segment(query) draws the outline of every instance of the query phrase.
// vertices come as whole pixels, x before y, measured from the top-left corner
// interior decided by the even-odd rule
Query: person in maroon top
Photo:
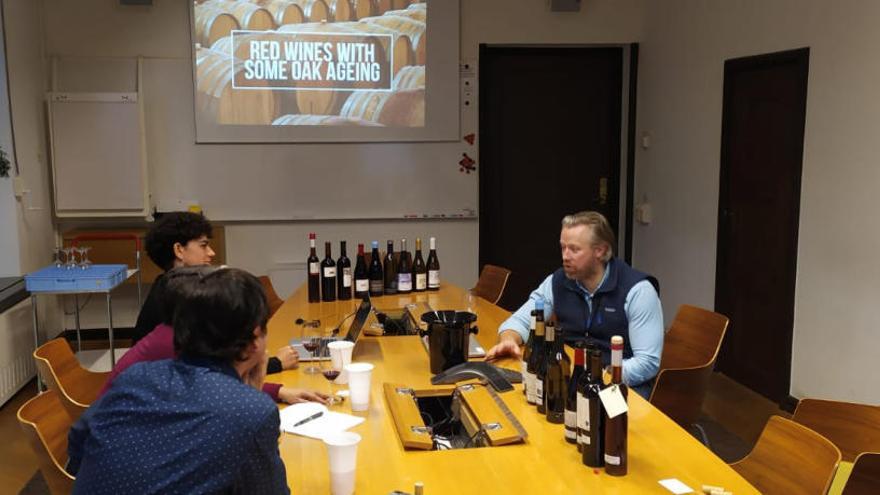
[[[176,358],[174,346],[174,332],[171,324],[177,303],[182,297],[180,292],[185,280],[194,277],[201,277],[222,268],[203,265],[201,266],[174,268],[165,274],[165,285],[160,303],[164,309],[165,320],[157,326],[123,355],[114,368],[98,395],[98,399],[111,387],[114,379],[132,365],[140,362]],[[309,401],[326,403],[328,396],[322,393],[282,386],[281,384],[265,382],[261,389],[276,401],[290,404]]]

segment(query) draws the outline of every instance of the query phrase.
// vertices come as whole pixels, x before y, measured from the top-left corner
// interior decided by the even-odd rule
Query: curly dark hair
[[[177,242],[185,246],[189,241],[198,239],[203,236],[212,237],[212,225],[203,214],[188,212],[170,212],[162,215],[147,233],[145,237],[145,250],[152,261],[158,266],[166,271],[172,268],[176,259],[173,247]]]
[[[259,280],[244,270],[229,268],[212,269],[201,268],[200,276],[181,276],[168,281],[168,290],[178,295],[173,320],[175,351],[180,355],[215,358],[231,364],[244,358],[244,352],[254,340],[254,329],[258,327],[265,331],[269,313],[266,299]]]
[[[184,282],[188,279],[197,279],[220,269],[222,267],[210,265],[201,265],[197,266],[186,266],[173,268],[156,280],[157,285],[156,289],[160,295],[159,302],[160,302],[162,323],[173,326],[173,320],[174,312],[179,302],[183,299],[187,284]]]

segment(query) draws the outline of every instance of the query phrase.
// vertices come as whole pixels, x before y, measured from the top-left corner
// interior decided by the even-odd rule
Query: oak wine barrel
[[[347,99],[340,113],[342,117],[356,118],[376,122],[385,126],[402,127],[417,127],[424,126],[425,120],[425,105],[424,88],[391,92],[373,92],[369,91],[355,92]]]
[[[425,22],[418,21],[410,18],[392,15],[382,15],[363,19],[358,22],[362,23],[377,24],[408,36],[414,49],[415,59],[414,63],[417,65],[426,65],[426,48],[427,34],[425,28]]]
[[[205,47],[210,47],[219,39],[230,34],[232,30],[240,29],[240,25],[235,17],[227,13],[215,10],[209,6],[201,5],[196,5],[194,9],[194,31],[195,37],[194,42],[198,43]]]
[[[402,67],[401,69],[395,77],[392,86],[395,90],[425,88],[425,66],[416,65],[418,66],[410,66]]]
[[[266,9],[252,3],[223,0],[213,0],[202,5],[201,8],[211,8],[221,12],[227,13],[235,17],[242,29],[262,31],[275,29],[276,25],[272,14]]]
[[[249,0],[254,4],[266,9],[271,13],[274,19],[276,26],[280,26],[288,24],[296,24],[305,22],[306,17],[301,6],[290,0]]]
[[[230,57],[226,54],[203,48],[196,51],[196,111],[220,124],[270,124],[276,116],[277,108],[274,92],[267,90],[232,90],[232,75],[243,70],[243,64],[239,61],[234,62],[232,71],[230,68]]]
[[[302,125],[325,126],[378,126],[381,124],[357,118],[349,118],[332,115],[291,114],[278,117],[271,125]]]
[[[325,22],[331,20],[329,6],[322,0],[293,0],[293,2],[300,6],[304,13],[306,22]]]

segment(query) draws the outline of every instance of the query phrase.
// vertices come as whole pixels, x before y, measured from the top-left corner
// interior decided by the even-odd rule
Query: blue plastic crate
[[[123,264],[95,264],[86,269],[76,268],[69,269],[52,266],[46,267],[25,276],[26,289],[31,292],[92,291],[99,291],[108,290],[125,281],[127,274],[127,266]]]

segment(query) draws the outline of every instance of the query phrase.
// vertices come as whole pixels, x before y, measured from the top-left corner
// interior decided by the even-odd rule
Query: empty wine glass
[[[77,264],[74,257],[74,247],[67,247],[63,249],[65,256],[65,261],[64,268],[69,269],[76,268]]]
[[[92,247],[86,246],[79,247],[80,261],[79,265],[81,269],[85,270],[91,267],[92,263],[88,257],[88,253]]]
[[[62,253],[62,247],[55,247],[53,251],[53,265],[57,268],[63,268],[64,264],[61,259]]]

